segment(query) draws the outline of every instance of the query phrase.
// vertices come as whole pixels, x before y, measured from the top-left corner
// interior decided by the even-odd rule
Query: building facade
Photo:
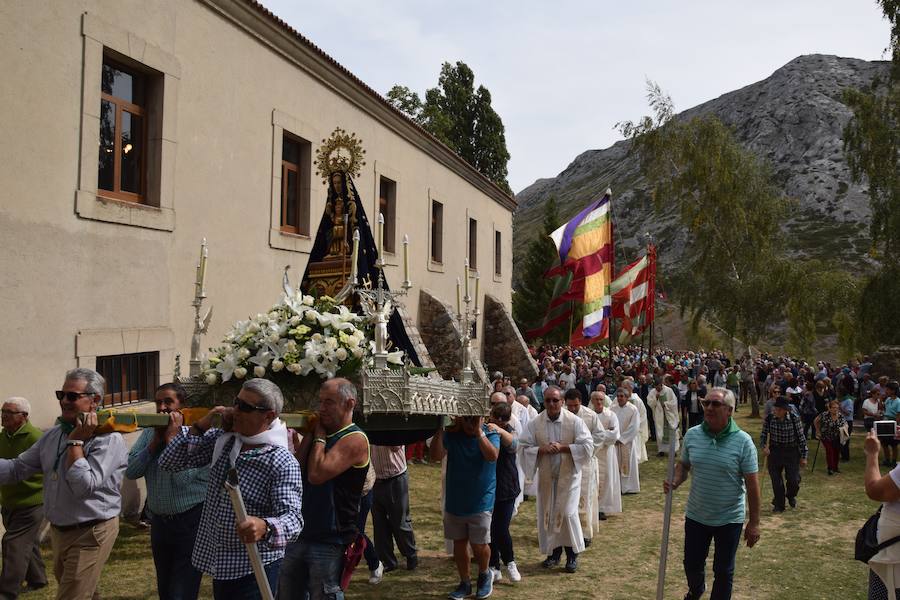
[[[338,126],[359,136],[366,150],[366,164],[355,183],[372,222],[380,211],[386,215],[386,278],[397,289],[402,279],[402,238],[408,233],[412,292],[406,311],[415,323],[418,309],[417,287],[453,304],[466,256],[481,276],[481,291],[510,307],[513,199],[391,106],[348,71],[253,0],[38,0],[4,3],[0,9],[0,63],[6,81],[0,94],[4,143],[0,163],[0,236],[4,241],[0,262],[0,313],[4,321],[0,354],[11,373],[0,381],[0,396],[23,395],[31,400],[37,425],[49,425],[59,410],[52,392],[60,387],[64,371],[79,365],[99,369],[110,381],[109,404],[131,404],[147,398],[155,384],[171,380],[177,354],[186,372],[193,324],[192,303],[201,238],[209,241],[206,292],[214,313],[205,345],[214,347],[233,322],[265,309],[278,299],[285,265],[296,280],[304,271],[327,193],[312,161],[319,144]]]

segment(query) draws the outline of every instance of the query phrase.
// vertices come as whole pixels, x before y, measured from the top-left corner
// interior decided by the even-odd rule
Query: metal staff
[[[671,484],[674,483],[675,457],[675,452],[673,438],[677,440],[678,432],[678,427],[671,434],[667,470],[667,479],[670,483],[669,491],[666,493],[661,547],[656,596],[657,600],[664,600],[664,588],[671,516],[673,496],[674,489]]]
[[[259,551],[255,542],[245,544],[256,580],[263,600],[274,600],[274,599]],[[248,517],[245,506],[239,486],[238,475],[236,469],[232,467],[228,472],[224,486],[230,497],[236,517],[236,522],[239,524],[245,521]]]

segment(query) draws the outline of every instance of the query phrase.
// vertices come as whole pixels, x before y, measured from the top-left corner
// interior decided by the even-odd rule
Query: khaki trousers
[[[116,517],[96,524],[64,531],[54,526],[51,527],[51,541],[54,558],[54,575],[58,583],[57,600],[99,600],[97,589],[102,569],[109,557],[119,531],[119,519]]]

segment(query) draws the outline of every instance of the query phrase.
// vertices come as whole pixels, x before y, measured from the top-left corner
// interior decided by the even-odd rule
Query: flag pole
[[[614,216],[613,205],[611,197],[611,188],[607,188],[606,193],[609,197],[609,206],[610,226],[609,226],[611,254],[610,259],[610,280],[607,281],[607,291],[609,288],[609,284],[612,278],[615,278],[616,270],[616,257],[614,239],[615,230],[614,227]],[[610,311],[608,319],[608,361],[607,372],[612,372],[613,368],[613,321],[611,299],[610,300]]]
[[[653,317],[650,321],[649,326],[649,335],[648,354],[647,365],[649,374],[650,358],[653,354],[653,332],[655,324],[655,306],[656,300],[655,279],[656,275],[655,270],[655,255],[651,258],[653,263],[647,266],[651,267],[650,275],[651,281],[650,290],[652,293],[651,306],[653,313]],[[649,256],[651,250],[653,238],[651,233],[647,232],[646,234],[647,240],[647,252]]]

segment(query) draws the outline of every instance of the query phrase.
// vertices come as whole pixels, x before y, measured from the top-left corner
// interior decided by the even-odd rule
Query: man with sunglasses
[[[702,402],[705,422],[688,430],[684,437],[680,459],[676,463],[673,481],[663,481],[664,493],[676,490],[690,474],[694,474],[686,507],[684,553],[684,567],[689,590],[684,600],[698,600],[705,591],[705,565],[711,542],[716,541],[713,565],[714,580],[710,600],[727,600],[731,598],[736,554],[745,520],[745,501],[749,502],[749,519],[743,536],[748,547],[754,546],[759,539],[760,492],[758,482],[758,465],[756,448],[750,435],[740,429],[732,418],[735,402],[734,394],[725,388],[713,387]]]
[[[57,424],[17,458],[0,460],[0,484],[16,483],[42,472],[44,476],[44,514],[51,525],[50,534],[54,557],[54,574],[58,583],[57,600],[89,600],[95,593],[102,569],[109,556],[118,533],[121,507],[120,487],[127,460],[127,447],[120,433],[94,435],[98,425],[97,412],[105,392],[105,379],[92,369],[78,368],[67,372],[62,389],[56,392],[62,410]]]
[[[2,509],[2,520],[5,531],[2,540],[2,571],[0,575],[0,598],[14,600],[22,589],[22,583],[26,582],[28,591],[41,588],[47,585],[45,566],[40,552],[39,533],[43,519],[42,475],[38,474],[14,484],[0,486],[0,505]],[[42,435],[42,431],[29,422],[30,404],[27,399],[20,397],[10,397],[2,404],[2,420],[3,430],[0,434],[0,458],[11,459],[17,457],[37,442]]]
[[[261,598],[245,544],[256,543],[272,592],[276,591],[280,568],[287,544],[298,536],[304,524],[301,512],[301,469],[288,448],[288,431],[279,416],[283,408],[283,396],[277,385],[270,380],[255,378],[244,382],[232,407],[217,406],[186,431],[182,428],[183,415],[172,411],[165,437],[166,446],[158,460],[161,469],[173,472],[209,466],[207,490],[192,555],[192,565],[213,577],[213,594],[215,598],[253,600]],[[236,469],[248,518],[238,525],[232,504],[224,489],[224,483],[231,468]],[[222,420],[219,426],[212,426],[215,418]]]

